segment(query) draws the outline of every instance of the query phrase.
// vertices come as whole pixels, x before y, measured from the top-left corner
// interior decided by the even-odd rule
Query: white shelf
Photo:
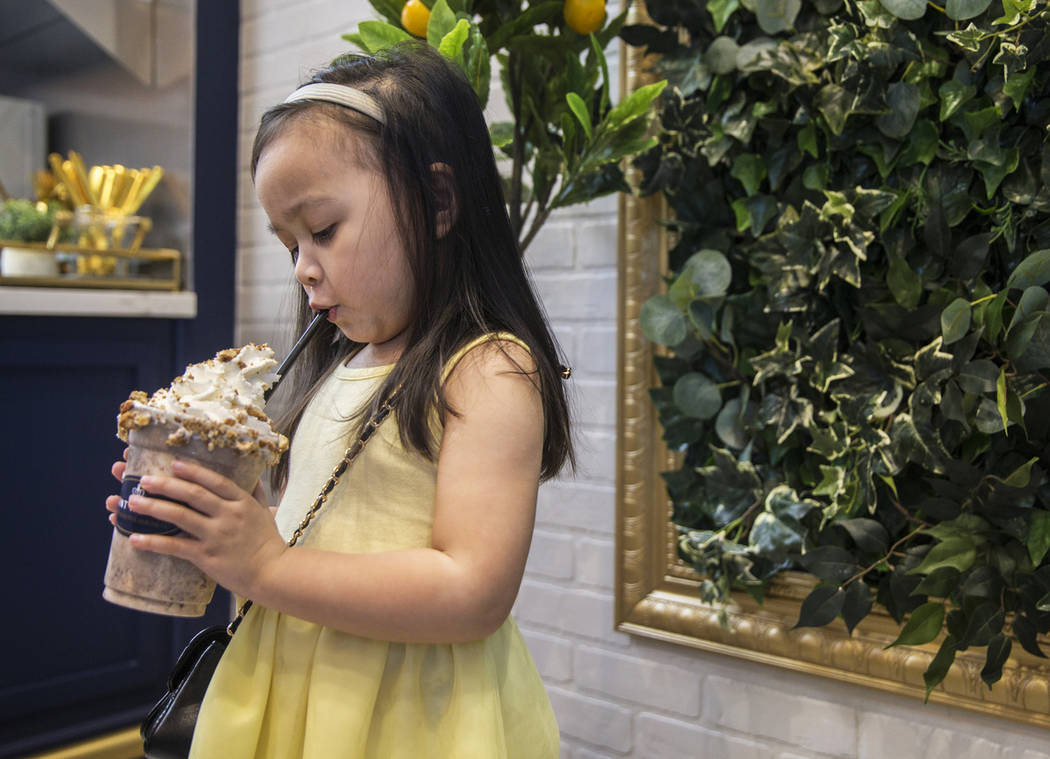
[[[24,287],[2,286],[0,290],[0,315],[65,316],[146,318],[195,318],[197,311],[197,298],[195,292],[186,292],[78,289],[72,288]]]

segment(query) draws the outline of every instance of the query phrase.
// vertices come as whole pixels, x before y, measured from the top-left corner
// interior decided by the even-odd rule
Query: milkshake
[[[216,584],[191,563],[179,558],[134,549],[127,538],[134,533],[178,535],[176,526],[129,510],[128,499],[133,494],[147,494],[138,483],[144,475],[169,475],[174,459],[194,461],[227,477],[250,493],[265,468],[277,462],[288,446],[287,438],[275,431],[263,410],[266,391],[276,379],[274,354],[268,346],[251,344],[222,351],[211,360],[188,366],[182,375],[150,396],[136,390],[121,406],[118,418],[118,437],[130,445],[105,576],[104,599],[133,609],[173,616],[194,617],[203,615]]]

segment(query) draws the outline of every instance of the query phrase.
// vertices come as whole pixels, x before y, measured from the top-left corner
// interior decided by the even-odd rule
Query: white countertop
[[[0,315],[65,316],[146,318],[195,318],[197,310],[196,292],[145,291],[34,287],[0,286]]]

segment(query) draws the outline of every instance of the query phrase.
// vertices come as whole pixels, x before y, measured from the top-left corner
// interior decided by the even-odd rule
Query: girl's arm
[[[136,547],[185,557],[226,587],[260,604],[304,619],[366,637],[407,642],[457,642],[475,640],[492,633],[503,623],[516,597],[531,540],[543,442],[543,415],[539,392],[498,347],[489,343],[466,354],[445,384],[448,400],[460,415],[447,417],[439,458],[432,547],[374,554],[344,554],[297,547],[289,549],[254,499],[221,476],[197,466],[181,465],[178,478],[158,478],[142,483],[145,489],[193,504],[200,514],[163,500],[132,497],[134,509],[177,524],[197,539],[134,536]],[[533,366],[525,350],[505,342],[506,350],[526,370]]]

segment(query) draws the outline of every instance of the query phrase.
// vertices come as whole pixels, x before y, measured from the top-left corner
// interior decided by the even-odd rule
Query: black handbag
[[[140,728],[145,758],[150,759],[186,759],[189,753],[199,711],[213,674],[232,636],[253,602],[246,600],[229,626],[215,626],[204,629],[193,637],[178,658],[167,682],[167,691],[149,712]],[[295,545],[310,522],[323,505],[340,478],[374,431],[390,413],[396,390],[371,417],[352,446],[347,449],[318,496],[288,542],[288,546]]]

